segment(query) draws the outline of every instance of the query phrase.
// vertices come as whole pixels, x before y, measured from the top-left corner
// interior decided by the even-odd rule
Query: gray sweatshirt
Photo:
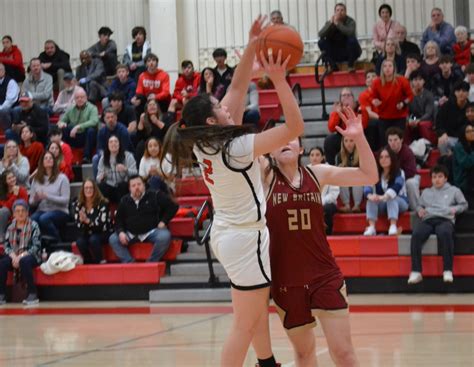
[[[102,153],[98,166],[97,182],[99,183],[102,181],[98,179],[103,176],[103,180],[110,186],[117,187],[119,183],[126,182],[130,176],[135,175],[138,173],[135,159],[131,153],[125,150],[125,161],[122,163],[127,167],[127,171],[123,172],[119,172],[116,168],[117,164],[115,158],[111,156],[110,159],[110,167],[106,167],[104,160],[104,156]]]
[[[454,223],[455,221],[455,215],[459,214],[467,210],[468,204],[460,189],[447,183],[442,188],[437,189],[433,187],[425,189],[422,194],[419,203],[418,210],[422,208],[426,209],[426,215],[421,219],[425,220],[436,217],[440,217],[448,219]],[[450,210],[454,208],[455,210],[455,214]]]
[[[31,205],[36,205],[38,206],[37,210],[47,212],[57,210],[62,211],[68,214],[69,212],[70,188],[69,180],[64,174],[60,173],[54,182],[50,183],[46,176],[43,184],[34,179],[32,181],[30,192],[30,197],[29,201]],[[47,198],[43,199],[39,202],[35,200],[36,193],[41,192],[47,194]]]
[[[28,91],[32,93],[34,103],[38,104],[39,106],[46,107],[52,107],[54,103],[53,94],[53,80],[52,76],[45,72],[41,71],[41,75],[39,80],[35,80],[31,74],[24,80],[22,87],[22,91]]]

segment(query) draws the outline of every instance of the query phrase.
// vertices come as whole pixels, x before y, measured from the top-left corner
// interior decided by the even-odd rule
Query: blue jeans
[[[102,253],[102,246],[107,239],[107,235],[104,233],[95,234],[97,233],[89,235],[83,234],[78,237],[76,241],[76,244],[84,260],[84,264],[97,264],[101,262],[103,258]]]
[[[61,240],[59,230],[59,228],[64,226],[69,218],[68,214],[62,211],[56,210],[51,211],[36,211],[30,218],[35,221],[39,224],[41,232],[43,235],[45,234],[55,238],[59,243]]]
[[[370,220],[376,221],[378,217],[378,212],[387,213],[388,219],[398,220],[399,214],[405,212],[408,208],[408,204],[406,200],[398,196],[393,199],[383,202],[376,203],[372,201],[368,200],[366,208],[367,215],[367,219]]]
[[[103,154],[103,151],[97,151],[95,155],[92,158],[93,177],[94,180],[96,180],[98,172],[98,166],[100,159]]]
[[[84,148],[84,158],[91,159],[92,157],[92,153],[96,146],[97,136],[97,128],[87,128],[85,132],[77,133],[75,138],[70,137],[70,132],[74,126],[68,126],[62,129],[64,141],[70,145],[74,148]]]
[[[27,284],[28,293],[37,293],[36,285],[35,285],[33,273],[33,269],[39,265],[35,257],[31,255],[26,255],[20,259],[19,264],[20,271],[22,276],[25,280]],[[13,269],[11,256],[5,256],[0,259],[0,294],[5,295],[8,271],[14,270]]]
[[[158,262],[164,255],[167,251],[169,247],[171,239],[171,234],[169,230],[165,228],[161,229],[156,227],[147,238],[141,242],[149,242],[153,243],[153,249],[151,254],[147,262]],[[131,255],[128,248],[129,244],[125,246],[120,243],[119,236],[117,233],[113,233],[109,238],[109,242],[115,254],[119,258],[122,263],[128,263],[135,262]],[[130,237],[128,241],[132,240]]]

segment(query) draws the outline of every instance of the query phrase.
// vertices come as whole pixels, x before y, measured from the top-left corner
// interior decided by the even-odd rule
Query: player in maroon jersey
[[[292,140],[287,146],[271,152],[269,164],[266,170],[265,183],[268,189],[267,200],[267,223],[270,233],[270,258],[272,278],[271,292],[284,327],[294,348],[297,366],[316,366],[315,337],[311,328],[315,326],[317,316],[322,325],[327,341],[331,357],[337,366],[358,366],[351,340],[347,298],[343,276],[335,261],[326,238],[323,208],[321,200],[321,190],[324,185],[358,186],[375,184],[378,179],[376,163],[372,151],[364,136],[361,120],[351,109],[346,109],[340,115],[346,126],[345,130],[337,129],[342,135],[355,140],[360,156],[360,166],[356,168],[344,168],[325,165],[303,166],[298,162],[303,150],[298,139]]]

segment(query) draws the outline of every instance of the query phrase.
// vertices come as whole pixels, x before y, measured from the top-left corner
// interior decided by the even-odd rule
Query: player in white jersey
[[[266,74],[271,78],[280,99],[286,123],[258,134],[250,134],[250,130],[241,126],[247,91],[252,76],[257,38],[263,29],[267,17],[259,17],[252,25],[249,34],[249,41],[226,94],[221,103],[207,95],[199,95],[189,100],[183,109],[181,121],[170,128],[164,141],[163,154],[171,153],[173,167],[177,172],[191,163],[193,150],[202,168],[204,179],[210,190],[215,210],[213,229],[211,235],[211,244],[218,258],[228,273],[232,286],[231,290],[234,315],[232,327],[224,345],[221,357],[221,366],[242,366],[250,343],[254,346],[260,367],[277,366],[272,354],[269,331],[268,312],[270,277],[268,246],[268,231],[265,224],[265,205],[258,158],[285,144],[303,133],[304,125],[299,108],[285,77],[288,60],[281,60],[281,51],[275,61],[270,51],[267,62],[262,54],[258,56]]]

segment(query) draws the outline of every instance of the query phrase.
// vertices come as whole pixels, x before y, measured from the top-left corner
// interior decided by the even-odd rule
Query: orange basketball
[[[275,24],[267,27],[259,36],[257,44],[257,58],[260,58],[260,51],[262,50],[266,58],[268,54],[268,49],[272,48],[272,53],[275,61],[279,50],[282,50],[282,62],[290,55],[291,55],[287,68],[287,70],[293,69],[300,61],[304,50],[304,46],[301,38],[298,32],[292,27],[285,25]]]

